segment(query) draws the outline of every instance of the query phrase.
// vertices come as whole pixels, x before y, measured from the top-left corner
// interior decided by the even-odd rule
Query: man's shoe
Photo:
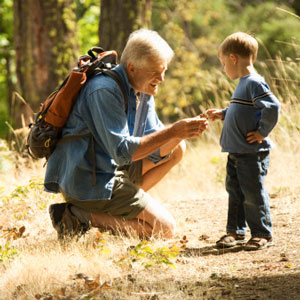
[[[81,223],[79,219],[71,212],[71,204],[67,203],[59,203],[57,204],[52,204],[49,208],[49,212],[53,226],[57,232],[59,241],[62,241],[67,239],[71,239],[75,237],[79,238],[81,236],[87,232],[90,228],[90,224]]]

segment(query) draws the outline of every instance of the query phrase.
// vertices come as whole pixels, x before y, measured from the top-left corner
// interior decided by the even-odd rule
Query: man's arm
[[[172,148],[182,140],[182,139],[193,138],[201,136],[202,132],[207,128],[208,124],[207,120],[204,118],[195,117],[195,118],[184,119],[176,122],[168,127],[158,131],[142,137],[139,145],[135,153],[132,158],[132,161],[140,160],[146,157],[152,153],[160,147],[162,156],[168,154]]]
[[[169,155],[174,148],[183,140],[179,138],[174,138],[167,142],[163,145],[160,148],[160,156],[163,157]]]

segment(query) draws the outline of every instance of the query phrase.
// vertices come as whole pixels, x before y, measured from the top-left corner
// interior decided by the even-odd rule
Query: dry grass
[[[271,196],[271,208],[274,231],[275,246],[258,252],[246,252],[239,248],[228,251],[217,251],[213,246],[215,242],[225,231],[227,208],[227,197],[224,186],[226,155],[221,153],[218,144],[218,127],[213,125],[199,143],[189,143],[187,152],[183,162],[172,170],[170,174],[151,191],[151,195],[162,202],[173,214],[177,221],[177,233],[173,241],[154,240],[151,248],[170,247],[174,244],[179,245],[184,235],[188,238],[187,249],[172,260],[177,268],[172,268],[163,263],[146,268],[144,264],[145,260],[134,260],[129,252],[140,242],[134,237],[115,236],[108,234],[99,236],[94,229],[77,242],[62,246],[58,243],[47,212],[48,204],[61,201],[60,196],[55,196],[42,192],[41,180],[44,172],[42,162],[23,167],[27,163],[19,158],[16,166],[16,156],[2,146],[2,154],[0,179],[2,188],[2,194],[0,200],[0,246],[9,241],[10,250],[17,249],[19,254],[8,253],[9,258],[0,262],[0,300],[57,299],[224,299],[300,299],[300,251],[299,220],[300,206],[297,200],[300,194],[299,171],[300,165],[296,163],[300,160],[299,143],[300,134],[296,124],[288,120],[299,115],[299,109],[283,107],[280,123],[272,135],[278,146],[272,151],[270,169],[266,184]],[[8,227],[15,227],[17,232],[23,225],[26,229],[22,238],[11,239],[5,234]]]

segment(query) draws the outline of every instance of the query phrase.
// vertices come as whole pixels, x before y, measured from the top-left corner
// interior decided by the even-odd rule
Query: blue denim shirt
[[[130,165],[131,160],[139,145],[141,136],[160,130],[163,126],[155,111],[154,97],[147,95],[139,95],[143,100],[139,115],[139,123],[135,130],[136,116],[136,94],[127,77],[125,70],[121,64],[113,69],[119,76],[125,88],[127,96],[127,115],[125,111],[123,95],[117,83],[111,78],[105,75],[97,75],[90,79],[82,89],[73,107],[67,123],[62,129],[62,136],[82,135],[90,132],[94,138],[94,148],[96,163],[96,185],[92,184],[92,150],[90,137],[85,137],[58,145],[48,160],[44,184],[46,191],[58,193],[60,188],[67,194],[74,198],[81,200],[87,200],[110,199],[114,182],[114,176],[117,165]],[[155,162],[160,159],[158,152],[148,157]],[[144,130],[135,136],[134,131],[144,125]]]

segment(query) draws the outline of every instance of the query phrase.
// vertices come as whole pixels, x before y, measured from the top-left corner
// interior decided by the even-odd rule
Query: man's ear
[[[237,63],[239,58],[237,54],[231,53],[229,56],[230,58],[233,62],[235,65]]]
[[[135,68],[132,62],[129,61],[127,64],[127,72],[131,75],[133,75],[135,71]]]

